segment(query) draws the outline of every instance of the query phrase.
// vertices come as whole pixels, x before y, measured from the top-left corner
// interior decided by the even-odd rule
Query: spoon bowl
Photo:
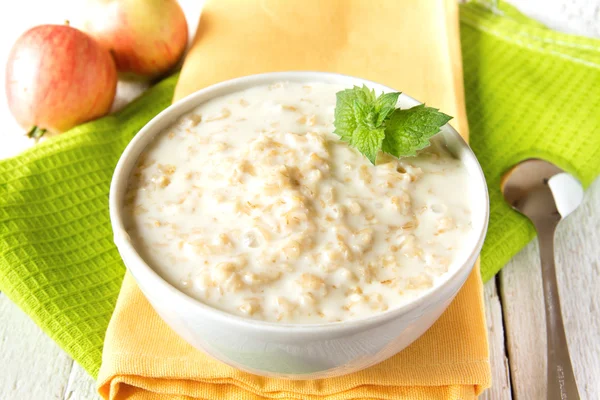
[[[580,183],[572,176],[553,164],[541,159],[528,159],[518,164],[505,174],[501,183],[502,190],[505,200],[515,209],[526,216],[535,223],[534,219],[537,220],[545,218],[560,219],[564,218],[574,211],[580,204],[583,199],[583,189]]]

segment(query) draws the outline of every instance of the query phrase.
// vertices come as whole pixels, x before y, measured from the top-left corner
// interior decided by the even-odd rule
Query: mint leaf
[[[361,88],[355,86],[354,88],[341,91],[336,93],[335,124],[335,129],[334,133],[338,134],[342,140],[349,142],[354,132],[357,130],[359,123],[365,124],[369,117],[368,115],[372,110],[376,100],[375,91],[370,91],[365,85]]]
[[[384,137],[384,122],[387,117],[395,108],[399,93],[385,94],[377,97],[374,90],[369,90],[365,85],[361,87],[355,87],[341,91],[336,94],[335,123],[335,133],[362,153],[374,164]]]
[[[386,93],[377,97],[374,90],[370,90],[364,85],[360,87],[355,87],[341,91],[336,94],[337,101],[335,111],[334,132],[369,159],[375,165],[378,152],[381,150],[397,157],[415,155],[417,150],[428,146],[430,137],[439,132],[441,126],[448,122],[452,118],[435,109],[421,105],[405,110],[395,109],[400,93]]]
[[[375,103],[375,110],[378,114],[377,125],[381,125],[396,108],[396,106],[400,92],[395,92],[393,93],[385,93],[378,97]]]
[[[361,89],[354,85],[354,89],[360,89],[360,90],[357,95],[361,98],[365,100],[364,101],[368,103],[372,103],[376,101],[376,97],[374,89],[369,90],[366,86],[367,85],[363,85]]]
[[[375,164],[378,152],[381,148],[385,135],[384,128],[375,129],[362,125],[360,125],[354,133],[349,143],[358,150],[370,160],[372,164]]]
[[[435,109],[424,105],[419,105],[408,109],[397,109],[392,112],[385,126],[385,138],[382,144],[383,151],[397,157],[410,156],[416,155],[416,151],[424,148],[429,145],[429,139],[440,131],[440,128],[453,118]]]

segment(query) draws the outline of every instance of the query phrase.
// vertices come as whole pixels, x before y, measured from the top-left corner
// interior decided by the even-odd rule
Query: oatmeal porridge
[[[415,156],[399,160],[381,153],[376,166],[333,133],[336,92],[345,88],[325,83],[284,83],[255,87],[208,101],[184,116],[157,137],[138,160],[126,193],[126,228],[136,249],[153,269],[176,288],[210,306],[248,318],[289,323],[319,323],[340,321],[373,315],[404,304],[434,287],[450,270],[462,246],[471,233],[468,175],[464,166],[447,151],[441,137],[434,137],[432,145]]]

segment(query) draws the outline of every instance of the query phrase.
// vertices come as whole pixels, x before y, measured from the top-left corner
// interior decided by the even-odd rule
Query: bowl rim
[[[109,213],[115,244],[128,270],[136,281],[143,280],[185,305],[215,319],[249,329],[260,329],[271,332],[283,332],[298,331],[316,333],[361,329],[390,320],[416,309],[425,307],[446,288],[458,285],[458,291],[474,267],[484,242],[489,220],[489,198],[486,181],[480,165],[469,146],[455,129],[448,124],[442,127],[443,132],[456,136],[459,147],[461,161],[471,176],[476,177],[481,189],[473,201],[483,201],[483,213],[482,224],[478,226],[469,239],[472,243],[472,248],[462,263],[436,286],[401,306],[393,307],[384,312],[360,318],[331,322],[308,324],[282,323],[253,319],[240,316],[215,308],[196,299],[179,290],[163,278],[148,265],[134,248],[124,227],[122,215],[122,191],[130,177],[131,170],[142,150],[136,152],[137,147],[145,148],[163,129],[160,125],[167,119],[171,125],[178,118],[204,103],[218,97],[256,86],[284,81],[293,82],[319,82],[332,84],[357,85],[365,85],[379,92],[398,91],[387,86],[365,79],[343,74],[313,71],[287,71],[283,72],[270,72],[239,77],[208,86],[188,95],[172,104],[149,121],[133,138],[120,156],[111,181],[109,197]],[[412,104],[411,107],[422,103],[402,92],[399,99]],[[471,167],[464,162],[465,157],[472,158]],[[126,168],[130,162],[130,168]]]

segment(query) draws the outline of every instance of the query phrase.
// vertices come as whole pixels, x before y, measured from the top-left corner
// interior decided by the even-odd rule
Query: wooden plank
[[[532,399],[536,400],[545,398],[546,366],[546,343],[543,301],[541,290],[541,280],[539,259],[537,243],[529,245],[509,262],[499,275],[499,290],[502,296],[507,344],[507,351],[510,361],[510,370],[513,392],[515,396],[515,400]]]
[[[73,366],[71,370],[67,386],[64,395],[63,400],[92,400],[101,399],[96,390],[96,382],[77,362],[73,362]]]
[[[600,179],[589,188],[582,205],[559,226],[555,242],[558,281],[566,332],[572,361],[581,397],[585,399],[600,399],[600,350],[600,297],[596,294],[600,288],[600,254],[598,250],[600,218]],[[500,273],[500,291],[503,302],[510,368],[515,399],[541,399],[546,397],[546,343],[545,320],[537,239],[514,258]]]
[[[558,277],[565,327],[567,334],[571,357],[575,359],[574,370],[582,399],[600,399],[600,298],[599,294],[600,288],[600,181],[599,178],[588,191],[581,207],[561,224],[556,236]]]
[[[73,360],[57,346],[49,337],[45,335],[37,325],[11,301],[4,294],[0,293],[0,312],[2,323],[0,323],[0,365],[2,366],[0,376],[0,399],[62,399],[64,394]]]
[[[512,399],[508,360],[506,356],[502,309],[501,303],[497,291],[496,280],[492,278],[484,287],[484,296],[488,335],[492,376],[492,387],[482,394],[480,398],[483,400],[508,400]]]

